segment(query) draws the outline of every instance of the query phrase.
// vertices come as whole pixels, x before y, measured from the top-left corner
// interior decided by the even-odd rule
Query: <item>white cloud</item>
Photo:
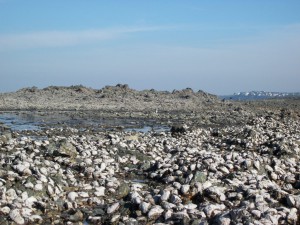
[[[161,30],[166,29],[170,29],[173,27],[159,26],[150,26],[146,27],[128,27],[109,29],[96,29],[76,31],[49,31],[35,32],[19,34],[8,34],[0,35],[0,50],[23,49],[33,48],[48,47],[58,47],[69,46],[107,40],[119,38],[123,35],[131,33],[147,32]]]

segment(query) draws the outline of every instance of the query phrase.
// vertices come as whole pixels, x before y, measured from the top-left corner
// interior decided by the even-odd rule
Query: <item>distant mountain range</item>
[[[276,98],[295,97],[300,97],[300,92],[289,93],[287,92],[275,92],[257,91],[252,91],[248,92],[241,92],[235,93],[232,95],[227,95],[219,96],[220,99],[235,100],[256,100],[263,99]]]

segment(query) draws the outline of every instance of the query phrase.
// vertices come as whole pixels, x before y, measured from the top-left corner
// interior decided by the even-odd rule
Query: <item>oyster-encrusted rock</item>
[[[139,206],[139,207],[143,214],[144,212],[144,214],[147,213],[149,211],[151,204],[146,202],[142,202]]]
[[[163,209],[159,206],[155,206],[151,208],[148,213],[148,219],[151,220],[156,219],[161,216],[164,211],[164,209]]]
[[[37,140],[31,131],[20,133],[13,131],[10,138],[0,145],[0,187],[1,215],[0,222],[13,221],[10,215],[25,224],[62,223],[83,223],[86,218],[88,223],[103,224],[115,223],[124,224],[144,224],[148,223],[179,224],[240,224],[244,223],[265,224],[295,224],[299,219],[300,198],[298,191],[300,187],[299,164],[299,148],[300,144],[299,129],[299,119],[283,118],[274,111],[253,114],[242,109],[231,109],[232,114],[245,116],[244,124],[220,126],[216,128],[206,126],[199,128],[191,126],[185,132],[173,134],[167,131],[142,133],[132,131],[112,129],[106,131],[86,128],[76,129],[66,127],[46,129],[36,132],[37,135],[45,135],[46,140]],[[206,117],[205,121],[214,121],[215,117]],[[184,116],[170,113],[170,121],[173,116]],[[129,136],[139,136],[137,138],[125,138]],[[140,113],[143,117],[151,115]]]
[[[113,204],[107,208],[107,213],[110,214],[115,213],[113,212],[117,211],[120,206],[120,204],[121,203],[117,202]]]
[[[69,192],[67,196],[70,201],[73,202],[75,201],[78,196],[78,193],[74,192]]]
[[[170,197],[171,192],[168,190],[163,190],[161,194],[161,198],[160,196],[161,201],[167,201]]]
[[[17,224],[19,225],[20,223],[20,225],[25,224],[25,221],[23,217],[21,216],[20,211],[19,209],[14,209],[10,211],[9,215],[11,219],[12,220]]]

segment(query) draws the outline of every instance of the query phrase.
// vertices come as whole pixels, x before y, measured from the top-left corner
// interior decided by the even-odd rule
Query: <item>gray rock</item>
[[[33,215],[29,217],[29,221],[34,224],[42,224],[43,218],[39,215]]]
[[[221,188],[219,187],[213,186],[211,187],[210,187],[204,190],[207,196],[219,203],[225,201],[226,199],[226,197],[223,192]]]
[[[144,161],[140,167],[141,170],[149,170],[151,168],[151,164],[150,161],[146,160],[148,161]]]
[[[70,200],[68,201],[74,202],[78,196],[79,195],[75,192],[69,192],[67,198]]]
[[[121,199],[125,197],[129,194],[130,190],[130,188],[128,184],[124,182],[122,182],[118,188],[116,193],[117,199]]]
[[[220,217],[219,215],[216,221],[216,224],[221,225],[230,225],[231,223],[230,215],[228,213],[224,213],[226,214],[222,214]]]
[[[207,177],[206,173],[198,171],[197,171],[194,176],[193,180],[196,182],[204,183],[207,179]]]
[[[75,146],[69,142],[65,140],[60,143],[58,148],[57,149],[56,144],[52,143],[53,144],[49,145],[49,151],[50,151],[54,152],[52,154],[55,156],[67,157],[74,158],[78,155],[78,153]]]
[[[14,209],[10,211],[9,215],[12,220],[17,224],[21,224],[19,225],[25,224],[25,220],[24,219],[21,215],[19,209]]]
[[[173,182],[173,186],[178,190],[181,188],[181,184],[178,182]]]
[[[7,190],[5,194],[6,200],[8,201],[12,201],[18,198],[18,197],[15,190],[12,188],[11,188]]]
[[[92,216],[95,217],[101,216],[100,217],[105,215],[107,213],[101,208],[94,208],[92,212]]]
[[[260,218],[261,216],[261,212],[258,210],[252,210],[251,213],[253,215],[257,218]]]
[[[172,194],[170,201],[171,203],[176,204],[183,202],[182,201],[180,197],[176,195]]]
[[[165,189],[165,190],[162,191],[160,199],[162,200],[160,201],[168,201],[168,200],[170,196],[170,191]]]
[[[189,192],[190,186],[190,185],[185,184],[187,185],[182,185],[180,191],[181,189],[181,193],[183,194],[187,194]]]
[[[290,208],[294,207],[296,202],[293,196],[289,195],[287,195],[286,200],[287,203],[289,207],[292,207]]]
[[[189,215],[185,212],[184,211],[182,212],[175,212],[172,214],[172,218],[176,220],[180,220],[185,222],[183,223],[187,223],[190,219]]]
[[[287,220],[289,224],[295,224],[298,219],[297,210],[296,208],[292,208],[289,213],[287,217]]]
[[[150,208],[151,204],[146,202],[142,202],[139,206],[139,207],[142,212],[142,213],[146,214]]]
[[[125,225],[138,225],[139,223],[136,219],[132,218],[128,219],[125,223]]]
[[[0,208],[0,212],[4,214],[5,215],[9,214],[10,210],[11,209],[7,206]]]
[[[102,186],[100,187],[96,187],[95,190],[97,191],[94,192],[95,196],[99,197],[104,196],[105,196],[105,192],[106,188]]]
[[[184,208],[190,210],[198,208],[197,207],[197,205],[193,203],[189,203],[189,204],[184,205]]]
[[[151,220],[157,219],[157,218],[161,216],[164,211],[165,210],[160,207],[162,206],[153,206],[148,213],[148,219]]]
[[[76,222],[83,221],[83,213],[79,210],[77,210],[74,214],[69,217],[69,220],[73,222]]]
[[[138,192],[133,192],[130,194],[131,200],[135,205],[136,203],[138,206],[141,202],[141,200],[142,198]]]
[[[260,162],[257,160],[256,160],[253,162],[253,166],[258,170],[260,170]]]
[[[32,208],[35,203],[39,201],[33,196],[32,196],[28,198],[24,201],[24,206],[29,207],[27,208]]]
[[[110,214],[114,213],[115,212],[119,209],[120,205],[120,204],[121,203],[117,202],[113,204],[107,208],[107,213]]]
[[[212,217],[215,213],[215,211],[220,211],[225,209],[226,208],[225,205],[221,204],[223,205],[215,204],[216,205],[212,204],[210,204],[206,206],[203,210],[206,215],[208,218]]]
[[[186,124],[175,124],[177,125],[173,125],[171,128],[171,130],[170,130],[173,135],[186,133],[188,128]]]
[[[194,219],[191,223],[191,225],[209,225],[208,221],[205,219]]]

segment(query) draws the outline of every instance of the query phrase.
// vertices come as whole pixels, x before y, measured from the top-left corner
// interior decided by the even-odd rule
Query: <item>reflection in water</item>
[[[169,129],[169,127],[152,120],[148,120],[129,118],[106,118],[100,117],[96,118],[92,116],[88,116],[84,117],[80,115],[69,115],[65,113],[61,112],[56,112],[44,114],[32,112],[6,112],[4,113],[0,113],[0,123],[2,123],[9,127],[13,130],[19,131],[28,130],[40,130],[44,127],[58,127],[65,126],[77,128],[81,130],[88,129],[92,128],[96,130],[105,130],[115,128],[124,128],[125,131],[146,132],[154,131],[158,132],[165,131]]]
[[[17,131],[24,130],[40,130],[39,124],[33,120],[31,119],[24,120],[19,116],[15,114],[5,113],[4,114],[0,114],[0,123],[2,123],[9,127],[13,130],[19,130]]]
[[[127,128],[123,130],[127,131],[131,131],[140,132],[144,133],[152,131],[158,132],[162,132],[167,130],[170,128],[166,126],[143,126],[145,127],[135,128]]]

